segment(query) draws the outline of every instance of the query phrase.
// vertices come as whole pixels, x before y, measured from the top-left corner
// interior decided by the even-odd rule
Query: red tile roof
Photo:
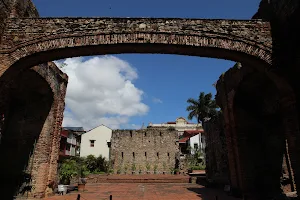
[[[205,131],[203,130],[185,130],[183,134],[184,137],[192,137],[200,133],[203,133]]]
[[[180,138],[179,143],[186,143],[187,139],[188,141],[190,137],[185,137],[181,139]]]
[[[195,134],[202,133],[205,131],[202,129],[200,130],[185,130],[184,132],[191,134]]]

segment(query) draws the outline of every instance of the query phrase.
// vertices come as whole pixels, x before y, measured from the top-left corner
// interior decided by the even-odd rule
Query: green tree
[[[85,165],[86,163],[87,168],[91,173],[97,170],[98,166],[97,159],[94,155],[88,155],[85,160]]]
[[[211,93],[205,94],[204,92],[200,92],[198,99],[189,98],[187,101],[189,104],[186,110],[189,111],[188,119],[191,120],[194,118],[196,118],[198,123],[202,122],[203,123],[204,122],[206,118],[213,118],[217,116],[218,115],[218,111],[217,109],[218,107],[216,103],[215,99],[212,98],[212,94]]]
[[[97,165],[99,170],[103,172],[108,172],[109,168],[109,162],[101,155],[100,154],[97,158]]]

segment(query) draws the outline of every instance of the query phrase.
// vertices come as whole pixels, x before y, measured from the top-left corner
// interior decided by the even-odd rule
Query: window
[[[124,157],[124,156],[123,152],[121,152],[122,160]]]
[[[133,158],[135,158],[135,152],[133,152]]]
[[[157,158],[159,158],[159,152],[157,152]]]
[[[147,157],[147,152],[145,152],[145,157]]]
[[[145,138],[147,135],[146,131],[144,134]]]
[[[162,133],[160,131],[160,136],[162,136]]]
[[[170,157],[170,153],[167,153],[167,156]]]
[[[130,131],[130,135],[132,138],[133,134],[132,136],[132,131]]]
[[[90,140],[90,147],[94,147],[95,143],[95,140]]]

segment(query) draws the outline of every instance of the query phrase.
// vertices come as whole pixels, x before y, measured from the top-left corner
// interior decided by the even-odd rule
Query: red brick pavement
[[[87,184],[85,192],[80,192],[81,196],[81,200],[108,200],[111,194],[114,200],[215,200],[215,197],[218,196],[218,200],[237,200],[236,198],[230,197],[225,194],[222,190],[216,189],[206,188],[202,186],[197,184],[181,183],[153,183],[155,184],[147,183],[105,183],[101,184]],[[46,198],[43,200],[76,200],[76,198],[79,193],[77,192],[73,192],[63,196],[55,196]]]

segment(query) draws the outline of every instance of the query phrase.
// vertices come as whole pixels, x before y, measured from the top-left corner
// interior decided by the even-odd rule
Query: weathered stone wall
[[[225,133],[225,125],[221,114],[218,118],[206,122],[205,121],[203,125],[206,135],[206,147],[205,151],[206,159],[206,177],[209,182],[220,184],[229,184],[229,177],[228,158],[226,142]]]
[[[7,19],[13,17],[17,18],[28,17],[39,17],[39,15],[36,9],[31,0],[3,0],[1,1],[0,2],[0,41],[1,43],[2,35],[2,34],[5,28]]]
[[[143,174],[148,171],[154,174],[155,166],[157,167],[157,173],[164,173],[162,172],[170,173],[170,169],[174,169],[179,151],[178,135],[176,131],[162,130],[147,128],[149,129],[137,130],[115,130],[112,132],[111,147],[111,159],[114,172],[115,174],[119,171],[124,174],[127,165],[127,173],[131,173],[133,171],[132,166],[135,165],[136,167],[136,174],[141,170]],[[149,165],[151,169],[147,169],[147,165]]]

